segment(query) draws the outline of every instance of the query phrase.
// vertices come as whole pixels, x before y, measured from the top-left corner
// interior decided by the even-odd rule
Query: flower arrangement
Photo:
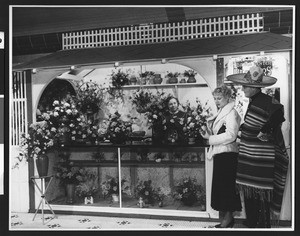
[[[196,71],[189,69],[191,70],[185,70],[183,74],[185,77],[192,77],[196,75],[198,73]]]
[[[151,102],[147,108],[145,115],[148,119],[149,128],[151,128],[156,125],[161,126],[162,126],[162,122],[165,110],[166,110],[167,106],[167,102],[168,98],[172,96],[171,94],[166,94],[163,90],[161,91],[157,90],[156,94],[152,96],[151,94]]]
[[[135,106],[137,111],[140,113],[145,113],[149,107],[152,103],[155,98],[153,94],[152,94],[150,90],[140,89],[139,89],[132,94],[134,95],[129,97],[129,98],[134,106]]]
[[[44,120],[31,124],[29,127],[28,134],[23,134],[21,135],[20,146],[20,153],[18,158],[20,162],[24,159],[27,160],[31,158],[35,158],[39,155],[44,154],[55,145],[57,133],[57,129],[55,127],[51,126],[50,122]]]
[[[60,101],[56,100],[52,103],[53,109],[43,114],[43,118],[51,123],[57,130],[58,134],[58,138],[64,138],[64,136],[68,135],[71,140],[74,141],[80,138],[83,138],[82,135],[85,136],[82,133],[85,120],[84,116],[77,109],[74,100],[65,101],[67,100]]]
[[[109,176],[106,176],[107,180],[103,182],[102,181],[101,187],[103,198],[111,197],[114,194],[118,195],[119,193],[119,183],[117,179]],[[126,179],[122,179],[121,182],[121,189],[122,193],[124,193],[128,195],[131,195],[130,189],[128,185],[127,184],[126,185],[127,181]]]
[[[76,186],[75,192],[77,196],[81,198],[90,197],[95,197],[95,196],[98,192],[98,188],[96,184],[95,183],[87,182],[83,182]]]
[[[129,83],[129,74],[124,72],[120,69],[116,71],[115,71],[112,72],[111,76],[112,86],[117,89],[121,89],[124,85],[128,85]]]
[[[203,107],[201,102],[197,97],[196,102],[196,106],[191,106],[189,100],[184,108],[184,109],[186,113],[186,122],[184,125],[183,130],[186,136],[186,137],[191,138],[201,139],[201,135],[200,132],[202,128],[202,126],[206,126],[206,121],[209,116],[211,116],[211,110],[208,106],[207,108],[207,102]]]
[[[197,183],[196,179],[193,179],[189,177],[184,179],[180,181],[180,183],[175,186],[175,190],[173,193],[174,198],[181,201],[186,205],[191,206],[195,203],[200,200],[203,202],[204,199],[205,201],[205,192],[203,187]]]
[[[151,71],[146,71],[141,73],[140,74],[141,84],[145,84],[149,83],[149,82],[152,76],[153,78],[155,74],[155,72]]]
[[[175,78],[173,77],[177,78],[180,74],[179,72],[167,72],[166,77],[169,78]]]
[[[77,94],[76,99],[78,107],[78,109],[84,113],[90,112],[91,113],[97,113],[101,108],[102,103],[103,105],[104,99],[103,94],[104,90],[96,83],[91,80],[89,81],[80,81],[80,82],[76,84],[77,88]]]
[[[116,112],[114,114],[110,114],[109,117],[109,124],[106,135],[106,139],[110,140],[113,143],[121,143],[125,142],[128,138],[130,133],[131,133],[131,128],[132,124],[131,120],[126,121],[122,118],[120,113]]]
[[[152,185],[152,181],[150,180],[146,181],[139,181],[139,182],[135,188],[134,193],[135,191],[135,197],[138,199],[142,198],[145,204],[154,204],[156,194],[155,190]]]
[[[97,181],[98,179],[95,173],[87,170],[83,170],[82,173],[82,182],[79,183],[76,187],[75,192],[77,196],[82,198],[87,197],[95,197],[95,196],[98,192],[98,185]]]
[[[140,73],[140,77],[144,77],[148,78],[155,75],[155,72],[151,71],[147,71]]]
[[[167,187],[158,187],[155,191],[155,197],[156,201],[160,201],[159,202],[164,200],[165,198],[171,194],[171,189]]]
[[[82,168],[73,165],[75,164],[70,159],[70,154],[66,153],[60,153],[60,160],[54,168],[53,168],[56,173],[55,172],[55,177],[59,179],[60,179],[60,184],[62,185],[73,184],[77,185],[78,184],[84,180],[85,170]]]

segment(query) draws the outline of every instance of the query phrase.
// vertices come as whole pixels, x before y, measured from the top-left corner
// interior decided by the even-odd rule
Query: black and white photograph
[[[8,145],[7,164],[8,231],[210,231],[260,231],[293,232],[295,228],[295,67],[296,5],[223,5],[9,5],[9,51],[9,67],[5,97],[7,106],[5,145]]]

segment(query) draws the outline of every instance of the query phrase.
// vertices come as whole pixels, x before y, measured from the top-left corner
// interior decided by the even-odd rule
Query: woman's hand
[[[207,127],[206,126],[202,126],[200,132],[201,136],[205,139],[209,139],[210,135],[208,132]]]

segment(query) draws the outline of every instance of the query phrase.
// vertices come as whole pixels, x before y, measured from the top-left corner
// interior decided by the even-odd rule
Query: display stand
[[[42,215],[42,219],[43,225],[45,220],[44,215],[45,204],[47,204],[53,216],[53,218],[56,217],[55,214],[50,205],[46,199],[45,195],[47,191],[49,186],[51,183],[53,179],[53,175],[49,175],[51,176],[44,176],[38,177],[40,176],[34,176],[30,177],[30,178],[39,191],[41,195],[40,197],[41,197],[38,207],[35,212],[33,219],[33,222],[41,206]],[[41,185],[39,186],[37,182],[37,180],[39,180],[41,181]],[[49,181],[47,185],[46,183],[46,179],[49,178]]]

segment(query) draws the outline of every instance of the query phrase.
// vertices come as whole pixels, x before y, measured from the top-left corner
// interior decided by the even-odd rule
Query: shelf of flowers
[[[137,85],[125,85],[121,88],[126,89],[130,89],[153,88],[164,88],[177,87],[175,86],[182,87],[208,87],[208,85],[207,84],[199,83],[178,83],[174,84],[155,84]]]
[[[196,160],[176,161],[152,161],[142,162],[126,160],[127,161],[121,161],[121,167],[172,167],[193,168],[202,168],[205,166],[205,162],[200,160],[200,161]],[[89,160],[73,160],[74,166],[83,167],[95,167],[99,166],[110,167],[116,167],[117,165],[117,161],[113,161],[105,160],[101,161]]]

